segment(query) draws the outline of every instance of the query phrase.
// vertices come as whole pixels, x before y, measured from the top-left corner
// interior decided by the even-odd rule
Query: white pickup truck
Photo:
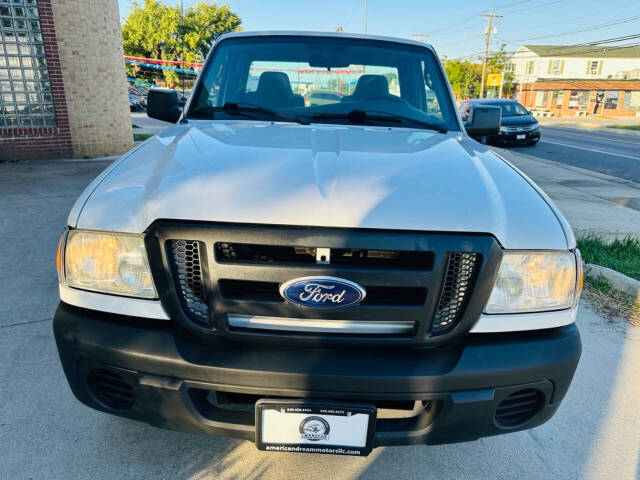
[[[575,322],[583,267],[570,226],[545,194],[514,166],[469,137],[494,134],[500,126],[500,108],[480,106],[470,112],[468,124],[462,124],[443,68],[431,46],[409,40],[339,33],[243,32],[221,36],[212,48],[187,104],[181,108],[175,91],[153,89],[148,96],[148,116],[176,123],[116,161],[87,188],[73,208],[57,254],[61,301],[54,320],[56,342],[69,385],[79,400],[92,408],[166,428],[247,439],[263,450],[365,455],[378,446],[459,442],[535,427],[551,418],[567,392],[582,350]],[[308,102],[312,90],[336,92],[325,102]]]

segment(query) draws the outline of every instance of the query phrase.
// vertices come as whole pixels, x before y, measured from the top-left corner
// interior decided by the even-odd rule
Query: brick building
[[[510,61],[510,67],[515,79],[515,92],[519,101],[529,109],[557,116],[572,116],[579,115],[588,116],[621,117],[640,116],[640,47],[524,45],[516,50]]]
[[[516,87],[521,89],[516,91],[519,101],[526,107],[534,111],[549,113],[553,116],[591,116],[614,117],[629,117],[640,116],[640,80],[540,80],[533,83],[524,83]]]
[[[132,135],[117,0],[0,0],[0,161],[33,158],[91,157],[124,152],[132,146]]]

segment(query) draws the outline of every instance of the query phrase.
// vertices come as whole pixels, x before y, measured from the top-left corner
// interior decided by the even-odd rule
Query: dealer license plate
[[[275,400],[263,399],[256,402],[256,444],[259,450],[365,456],[371,453],[376,414],[376,407],[368,404],[340,404],[329,402],[322,402],[291,400]]]
[[[517,140],[522,140],[526,138],[526,135],[525,134],[521,134],[516,136]]]

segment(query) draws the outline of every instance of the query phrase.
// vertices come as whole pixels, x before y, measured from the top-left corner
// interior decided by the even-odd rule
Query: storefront
[[[550,81],[546,80],[516,86],[516,91],[520,102],[529,109],[554,116],[584,116],[627,117],[640,116],[640,80],[566,80]]]
[[[0,161],[34,158],[56,158],[78,156],[96,156],[122,152],[130,148],[132,142],[117,4],[117,0],[0,0]]]

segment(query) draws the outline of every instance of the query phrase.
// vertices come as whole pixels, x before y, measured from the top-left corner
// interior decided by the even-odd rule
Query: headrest
[[[370,97],[376,97],[389,95],[389,86],[386,77],[382,75],[366,74],[359,78],[354,92],[353,97],[363,98]]]
[[[264,95],[266,94],[278,96],[288,96],[293,95],[288,75],[283,72],[265,72],[260,75],[258,86],[256,91],[260,95]]]

